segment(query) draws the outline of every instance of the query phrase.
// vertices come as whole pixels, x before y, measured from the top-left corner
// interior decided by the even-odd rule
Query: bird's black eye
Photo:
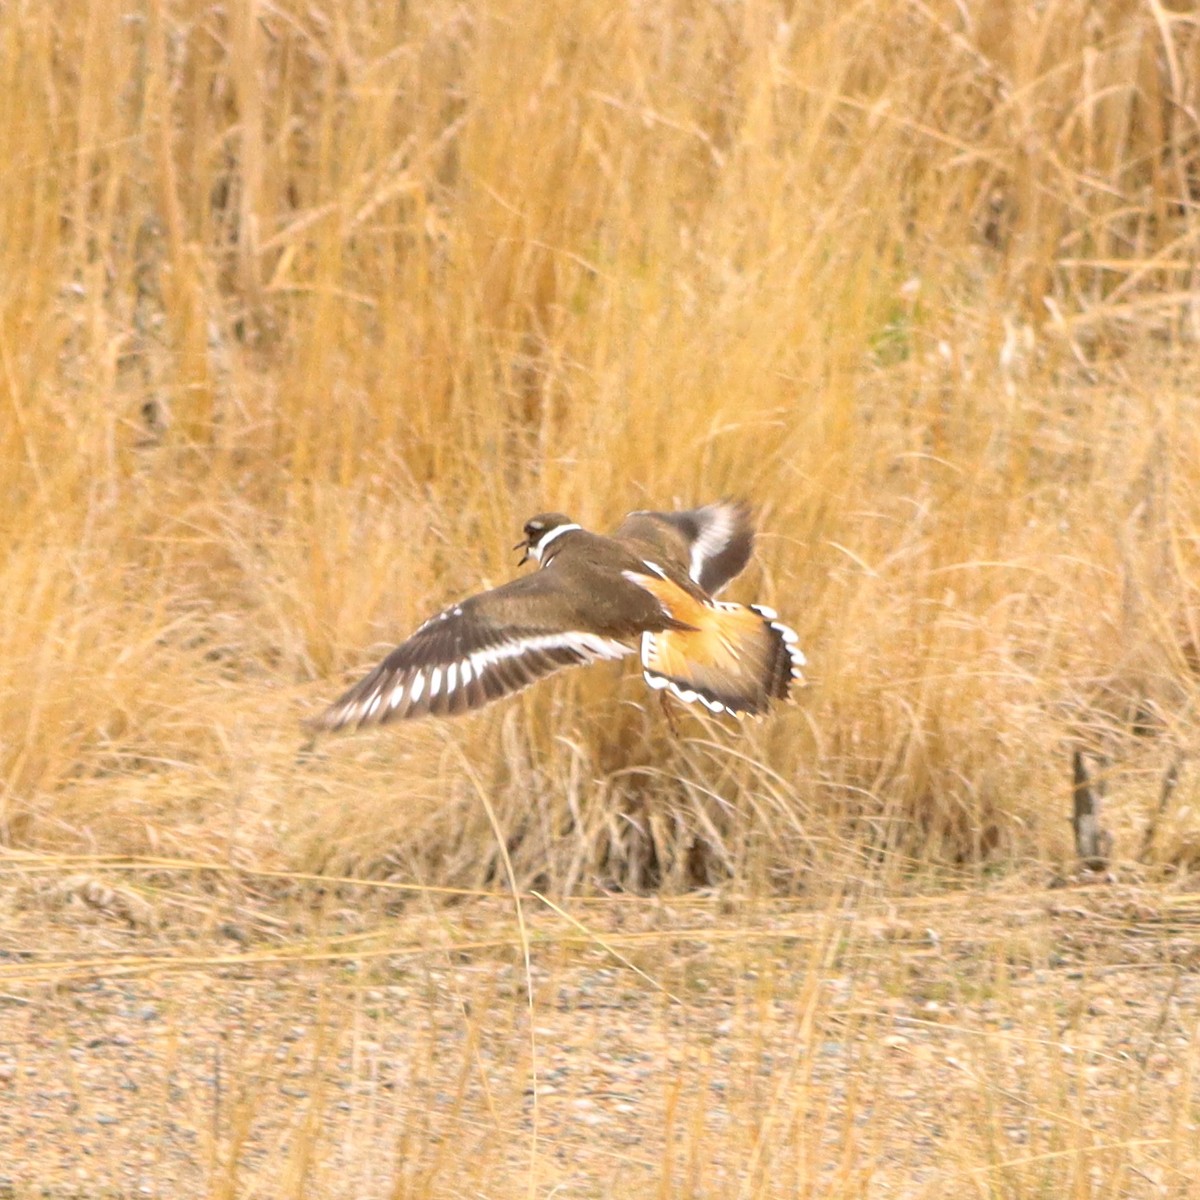
[[[525,528],[526,534],[531,534],[542,531],[544,528],[544,524],[539,521],[531,521],[526,524]]]

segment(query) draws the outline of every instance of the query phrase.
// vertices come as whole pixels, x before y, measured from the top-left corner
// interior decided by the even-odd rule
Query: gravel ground
[[[980,1178],[1042,1170],[1052,1195],[1073,1169],[1109,1183],[1078,1195],[1183,1196],[1200,1168],[1197,1014],[1200,1010],[1200,900],[1114,888],[928,898],[826,913],[782,905],[622,900],[573,906],[590,939],[547,910],[533,913],[535,1076],[525,976],[510,909],[487,900],[434,912],[328,911],[317,920],[306,905],[135,888],[122,878],[14,875],[7,888],[0,945],[0,1196],[489,1196],[525,1196],[532,1169],[536,1195],[573,1196],[758,1195],[957,1196]]]

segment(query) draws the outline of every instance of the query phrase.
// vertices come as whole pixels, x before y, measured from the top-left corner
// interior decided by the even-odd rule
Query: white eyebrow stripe
[[[576,523],[566,523],[551,530],[529,548],[531,556],[540,564],[546,547],[558,537],[570,531],[580,530],[581,526]]]

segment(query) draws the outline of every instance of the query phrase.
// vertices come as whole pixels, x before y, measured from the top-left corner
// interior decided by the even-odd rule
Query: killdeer
[[[522,689],[559,668],[625,656],[639,650],[645,679],[652,689],[666,689],[680,700],[739,717],[764,713],[772,700],[786,698],[805,661],[794,632],[770,608],[725,602],[714,597],[749,561],[754,537],[748,510],[741,503],[721,502],[682,512],[634,512],[608,537],[589,532],[563,513],[540,514],[525,523],[521,565],[532,557],[541,569],[447,608],[430,619],[312,723],[327,731],[422,716],[461,714]]]

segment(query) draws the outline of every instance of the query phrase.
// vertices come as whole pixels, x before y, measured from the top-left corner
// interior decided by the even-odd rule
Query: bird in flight
[[[646,683],[684,701],[738,717],[763,714],[774,700],[787,698],[805,662],[794,631],[765,606],[745,606],[716,599],[718,593],[748,562],[755,538],[748,509],[741,503],[724,501],[681,512],[634,511],[608,537],[589,532],[562,513],[541,514],[525,522],[521,564],[532,558],[540,569],[496,588],[465,599],[435,615],[311,723],[318,729],[338,730],[424,716],[465,713],[520,690],[560,668],[639,653]]]

